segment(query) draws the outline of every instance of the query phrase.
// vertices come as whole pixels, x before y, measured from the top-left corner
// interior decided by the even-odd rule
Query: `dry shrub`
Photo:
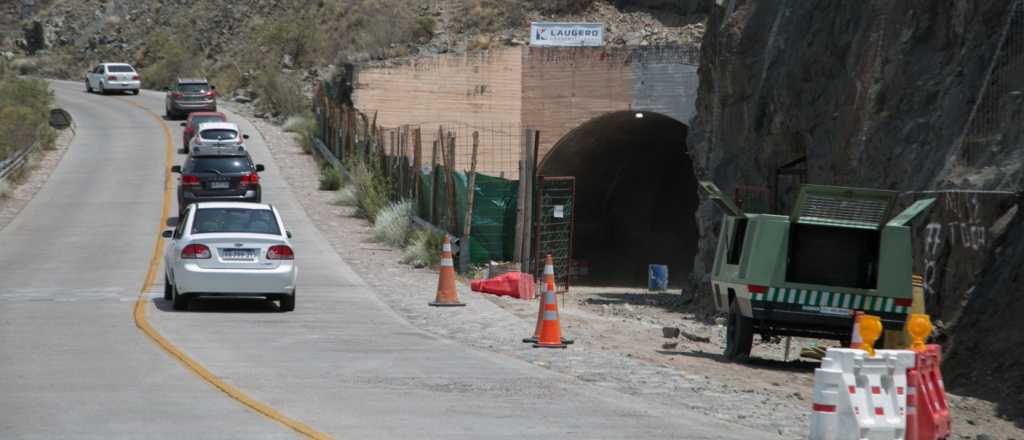
[[[260,109],[273,114],[288,115],[300,114],[308,109],[309,101],[302,91],[299,79],[291,77],[276,70],[268,69],[258,74],[253,84],[253,88],[260,98],[257,104]]]

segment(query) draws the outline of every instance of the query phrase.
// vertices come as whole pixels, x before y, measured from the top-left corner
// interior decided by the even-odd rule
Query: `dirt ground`
[[[524,358],[537,365],[562,371],[582,381],[616,389],[734,420],[738,423],[777,431],[784,438],[804,438],[812,396],[813,372],[819,362],[799,358],[799,349],[822,341],[792,338],[787,361],[783,341],[763,342],[756,338],[750,364],[727,363],[721,355],[724,345],[725,321],[703,322],[687,311],[688,302],[679,291],[649,292],[644,289],[576,286],[560,299],[563,333],[578,340],[566,359],[521,348],[526,344],[510,345],[504,333],[512,319],[517,333],[533,327],[537,311],[537,302],[469,293],[470,307],[487,315],[476,322],[447,323],[423,308],[422,287],[437,280],[433,271],[397,264],[401,252],[371,241],[367,222],[353,217],[353,209],[334,205],[335,194],[317,190],[317,166],[311,156],[302,154],[293,135],[266,121],[255,119],[288,183],[322,233],[338,249],[349,249],[341,255],[378,291],[384,301],[413,324],[456,341]],[[954,439],[1024,439],[1024,430],[996,416],[994,404],[980,400],[948,395],[954,421]],[[678,327],[698,341],[685,338],[665,339],[662,327]],[[480,298],[501,308],[493,310],[483,308]]]

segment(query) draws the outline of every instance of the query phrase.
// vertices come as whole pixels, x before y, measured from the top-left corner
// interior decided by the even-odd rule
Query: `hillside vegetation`
[[[0,161],[6,160],[11,154],[39,140],[48,144],[52,142],[53,134],[47,123],[52,96],[44,80],[18,78],[13,70],[5,62],[0,62],[0,134]]]
[[[47,49],[15,61],[20,73],[78,80],[95,63],[106,61],[128,61],[140,69],[147,88],[161,89],[180,76],[206,76],[226,95],[239,90],[269,114],[290,114],[307,105],[301,89],[317,79],[329,77],[339,65],[428,54],[489,48],[506,44],[523,44],[528,38],[528,22],[539,19],[606,22],[609,44],[682,42],[693,43],[696,19],[684,18],[693,11],[672,5],[649,7],[650,0],[438,0],[231,0],[215,1],[153,0],[111,0],[87,3],[76,0],[37,0],[37,13],[32,22],[17,22],[15,8],[0,9],[0,51],[31,52],[13,36],[39,22],[44,32]]]

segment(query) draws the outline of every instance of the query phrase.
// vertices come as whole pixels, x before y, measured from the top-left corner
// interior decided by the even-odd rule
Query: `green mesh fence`
[[[518,182],[477,173],[476,177],[471,237],[469,246],[471,263],[476,264],[492,261],[508,261],[512,259],[513,254],[518,188]],[[437,167],[434,171],[437,175],[438,188],[437,193],[437,218],[431,218],[434,177],[430,172],[421,172],[419,176],[421,191],[416,207],[419,216],[444,229],[450,229],[452,222],[449,217],[448,196],[445,185],[446,179],[441,167]],[[454,235],[461,235],[464,227],[467,204],[467,192],[468,176],[462,172],[454,172],[453,176],[456,214]]]

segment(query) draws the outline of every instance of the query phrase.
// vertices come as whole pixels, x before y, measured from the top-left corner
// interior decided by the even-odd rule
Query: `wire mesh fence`
[[[520,159],[524,135],[521,127],[514,123],[494,123],[483,126],[454,122],[386,127],[378,126],[374,117],[332,99],[329,86],[321,85],[314,98],[314,108],[320,128],[320,136],[329,152],[339,158],[347,167],[356,160],[368,164],[383,175],[388,187],[388,197],[392,200],[407,199],[412,201],[417,215],[450,234],[463,238],[462,247],[469,250],[469,263],[512,260],[517,218]]]

